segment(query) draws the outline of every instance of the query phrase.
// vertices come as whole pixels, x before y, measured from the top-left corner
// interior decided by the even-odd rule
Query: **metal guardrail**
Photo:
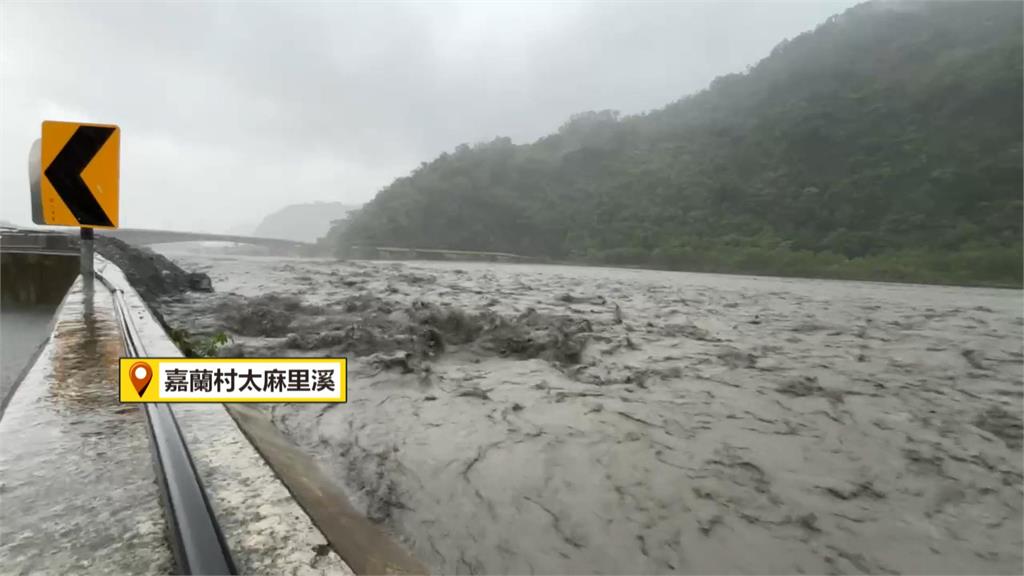
[[[13,229],[0,229],[0,252],[9,253],[27,253],[61,255],[77,254],[79,250],[78,240],[67,234],[44,233],[12,230]]]
[[[144,404],[154,453],[154,461],[165,507],[172,548],[179,572],[183,574],[234,575],[237,571],[225,538],[219,526],[173,412],[167,404]],[[95,276],[111,291],[127,357],[142,357],[146,354],[124,299],[123,292],[114,286],[99,272]]]

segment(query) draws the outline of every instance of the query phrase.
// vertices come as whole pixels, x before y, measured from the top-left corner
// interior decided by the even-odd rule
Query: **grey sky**
[[[0,8],[0,219],[30,223],[26,154],[44,119],[114,123],[121,125],[121,226],[225,231],[291,203],[326,200],[360,203],[420,163],[460,144],[507,136],[526,143],[556,129],[571,113],[612,107],[628,114],[659,107],[706,86],[715,76],[740,71],[764,57],[777,42],[809,29],[856,2],[497,3],[182,3],[168,4],[1,2]]]

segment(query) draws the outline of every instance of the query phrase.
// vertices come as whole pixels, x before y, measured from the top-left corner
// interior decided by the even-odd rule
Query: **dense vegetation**
[[[646,114],[622,118],[614,110],[576,114],[554,134],[527,145],[514,145],[506,137],[475,146],[462,145],[394,182],[327,236],[334,249],[363,245],[502,251],[555,259],[715,271],[975,284],[1022,285],[1022,9],[1020,3],[863,3],[778,47],[749,71],[717,78],[708,89]]]

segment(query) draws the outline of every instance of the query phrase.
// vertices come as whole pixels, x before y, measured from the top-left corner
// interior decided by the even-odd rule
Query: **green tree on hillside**
[[[502,251],[549,258],[698,270],[940,282],[1022,285],[1022,68],[1022,17],[1019,3],[864,3],[779,46],[749,71],[717,78],[708,88],[651,113],[625,117],[612,110],[577,113],[554,133],[531,144],[513,145],[506,137],[478,145],[462,145],[394,182],[328,236],[333,246],[376,245]]]

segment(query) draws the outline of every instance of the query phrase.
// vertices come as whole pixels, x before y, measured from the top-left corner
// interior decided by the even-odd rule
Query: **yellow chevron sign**
[[[119,160],[120,128],[115,125],[46,121],[42,123],[40,195],[42,221],[38,224],[98,228],[117,228],[119,212]]]

